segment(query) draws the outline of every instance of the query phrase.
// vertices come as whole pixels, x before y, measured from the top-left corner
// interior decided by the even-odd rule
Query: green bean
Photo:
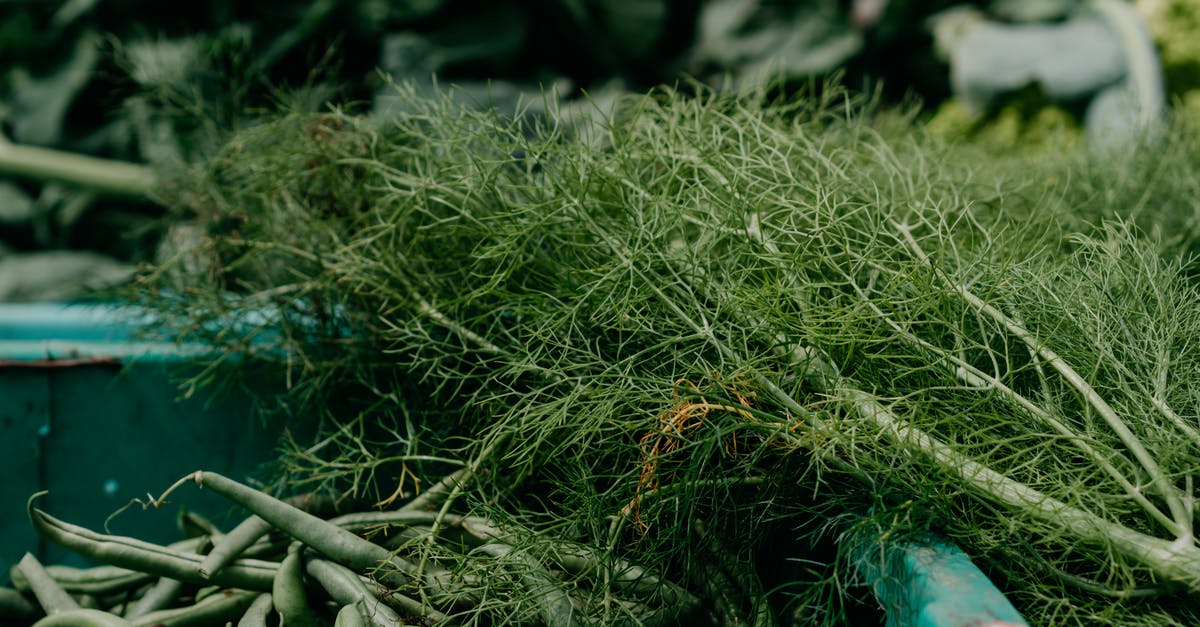
[[[272,525],[258,516],[250,516],[218,541],[214,541],[213,547],[205,557],[199,567],[200,574],[207,578],[235,559],[250,546],[254,544],[271,531]]]
[[[267,621],[272,611],[273,607],[272,595],[267,593],[261,593],[247,609],[238,622],[236,627],[267,627]],[[281,624],[291,627],[294,623],[284,620]]]
[[[414,527],[404,527],[394,532],[390,532],[382,541],[376,541],[381,545],[393,552],[419,541],[427,541],[429,534],[429,529],[421,529]],[[444,534],[439,533],[439,540]],[[444,529],[439,529],[440,533]]]
[[[171,606],[179,595],[184,583],[179,580],[162,576],[127,612],[125,618],[136,618]],[[212,547],[212,543],[220,540],[223,536],[219,529],[208,519],[193,512],[182,510],[177,520],[181,533],[201,539],[205,542],[196,552],[205,552]]]
[[[258,591],[226,589],[207,597],[191,606],[157,611],[132,620],[133,627],[179,627],[216,624],[221,625],[243,615],[250,606],[261,593]]]
[[[401,611],[413,616],[422,616],[434,621],[442,621],[447,617],[440,612],[419,601],[388,588],[371,578],[359,575],[358,579],[366,588],[369,594],[368,598],[379,599],[396,610]],[[457,599],[460,603],[474,605],[477,601],[460,596]]]
[[[401,511],[435,510],[440,507],[448,496],[470,470],[464,467],[459,469],[443,478],[400,508]]]
[[[416,600],[389,589],[376,581],[368,577],[359,576],[358,578],[367,589],[371,597],[381,599],[393,608],[418,616],[436,617],[436,620],[443,620],[445,616]],[[475,600],[447,595],[452,600],[456,600],[461,603],[474,604]],[[447,575],[451,575],[449,570],[441,569]],[[430,511],[429,515],[436,515]]]
[[[113,593],[98,597],[100,604],[99,608],[114,614],[123,616],[141,596],[152,586],[148,585],[137,589]]]
[[[272,556],[277,556],[284,553],[292,541],[292,539],[283,534],[277,533],[273,533],[259,539],[250,546],[240,552],[237,558],[258,558]]]
[[[34,605],[25,596],[15,589],[0,586],[0,619],[5,619],[0,622],[7,622],[11,620],[30,620],[39,613]]]
[[[615,563],[615,583],[622,589],[644,595],[661,594],[664,610],[653,612],[644,617],[657,622],[673,622],[671,618],[688,614],[699,605],[699,600],[679,586],[649,573],[640,566],[618,559]],[[576,545],[538,537],[526,550],[530,551],[529,559],[548,559],[568,572],[578,574],[601,567],[601,557],[596,550],[585,545]],[[479,540],[488,539],[511,546],[513,537],[527,536],[528,534],[515,534],[504,531],[489,520],[480,517],[464,516],[459,519],[460,527]],[[565,607],[559,598],[559,607]],[[531,572],[543,571],[540,567]],[[548,573],[539,577],[548,577]]]
[[[415,511],[396,510],[379,512],[360,512],[342,515],[327,521],[344,529],[360,532],[373,527],[394,525],[408,527],[400,532],[400,543],[428,535],[428,530],[417,530],[415,526],[429,526],[438,520],[439,513],[432,511]],[[452,543],[478,546],[489,542],[490,538],[482,537],[476,532],[465,529],[462,523],[469,518],[451,514],[442,516],[438,531],[439,540],[448,535],[451,530],[458,533],[450,539]],[[444,568],[440,571],[427,566],[426,571],[433,573],[437,584],[445,583]],[[390,537],[381,544],[390,551],[398,548],[397,539]]]
[[[197,483],[212,490],[258,515],[289,535],[338,562],[347,564],[362,572],[373,570],[384,564],[390,564],[409,576],[416,575],[416,566],[399,559],[394,559],[387,549],[363,539],[344,529],[303,511],[267,494],[212,472],[196,471],[191,476]]]
[[[139,587],[153,580],[153,576],[148,574],[114,566],[101,566],[84,569],[59,565],[50,565],[45,567],[48,573],[66,590],[74,593],[103,595]],[[26,592],[30,586],[15,565],[10,571],[13,587]]]
[[[108,565],[81,568],[59,565],[46,565],[46,570],[67,591],[73,593],[106,596],[139,587],[153,580],[154,576],[150,574],[116,566]],[[168,545],[168,549],[185,552],[192,552],[203,543],[204,538],[191,538]],[[13,587],[23,591],[28,591],[28,584],[17,567],[13,565],[9,572]]]
[[[60,521],[33,507],[33,501],[45,492],[33,495],[28,504],[28,515],[38,533],[80,554],[107,563],[160,576],[175,578],[188,583],[208,583],[260,591],[269,591],[278,563],[246,559],[235,562],[210,579],[203,578],[198,571],[202,556],[178,551],[132,538],[99,534],[88,529]]]
[[[179,595],[184,583],[179,580],[162,576],[125,614],[126,618],[135,618],[170,607]],[[177,520],[181,532],[203,540],[203,545],[197,548],[197,553],[205,552],[212,548],[212,543],[219,541],[224,535],[213,523],[206,518],[190,511],[182,511]]]
[[[273,529],[272,525],[259,516],[253,515],[244,520],[226,535],[219,539],[214,539],[214,545],[202,562],[200,569],[201,574],[207,577],[250,549],[254,544]],[[312,513],[337,511],[335,500],[325,495],[304,494],[291,497],[283,501],[305,511]]]
[[[441,622],[446,619],[446,615],[408,596],[387,589],[380,584],[370,579],[360,579],[374,594],[374,598],[378,598],[394,609],[402,611],[413,616],[420,616],[434,622]]]
[[[302,546],[298,543],[293,543],[280,565],[273,582],[272,595],[275,610],[281,616],[282,622],[290,627],[317,627],[309,604],[303,582],[302,563]]]
[[[657,594],[661,597],[663,605],[685,614],[699,605],[699,600],[685,589],[650,572],[640,566],[621,559],[605,555],[595,548],[586,545],[548,540],[541,538],[529,548],[530,552],[541,559],[552,562],[564,571],[573,575],[580,575],[603,568],[605,562],[611,563],[613,571],[613,586],[621,591],[646,596]]]
[[[369,587],[354,572],[347,568],[323,559],[314,558],[305,560],[305,569],[322,587],[336,603],[349,606],[360,600],[367,605],[368,613],[372,624],[380,626],[392,626],[400,624],[401,620],[398,614],[388,606],[376,598]]]
[[[517,574],[524,585],[530,597],[536,600],[541,618],[547,627],[571,627],[581,624],[570,597],[538,560],[524,551],[517,551],[512,546],[499,542],[493,542],[478,548],[480,552],[498,558],[510,558],[518,564]]]
[[[360,512],[342,515],[327,521],[344,529],[359,533],[375,527],[404,526],[408,536],[427,536],[429,532],[415,529],[416,525],[425,526],[432,525],[438,518],[438,512],[393,510],[380,512]],[[448,515],[443,518],[443,523],[439,529],[439,537],[446,535],[446,531],[451,529],[461,531],[459,524],[461,517],[454,515]],[[395,548],[394,540],[390,537],[380,544],[390,551]],[[471,537],[472,544],[480,544]]]
[[[104,612],[92,609],[76,609],[48,616],[34,623],[33,627],[134,627],[131,623],[123,618]]]
[[[133,619],[170,606],[179,595],[182,588],[182,582],[177,579],[162,577],[144,594],[137,601],[125,614],[126,618]]]
[[[66,611],[80,609],[79,605],[49,574],[35,556],[27,552],[19,562],[18,567],[21,571],[30,585],[32,592],[47,615],[51,615]]]
[[[367,627],[367,622],[364,616],[364,604],[361,598],[354,602],[343,606],[336,615],[334,627]]]
[[[375,525],[406,525],[431,524],[437,517],[437,512],[396,510],[392,511],[358,512],[346,514],[330,519],[326,522],[348,530],[353,529],[359,529]],[[445,519],[453,522],[449,524],[457,524],[458,516],[450,515]]]
[[[194,595],[194,600],[198,602],[210,596],[224,593],[227,589],[221,586],[215,585],[210,585],[199,588]]]
[[[194,512],[181,510],[177,520],[177,524],[181,533],[186,537],[191,538],[206,538],[215,544],[224,534],[210,520]]]

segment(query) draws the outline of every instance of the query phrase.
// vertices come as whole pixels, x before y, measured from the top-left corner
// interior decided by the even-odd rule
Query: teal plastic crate
[[[7,479],[0,483],[0,582],[7,579],[8,566],[29,550],[45,562],[84,565],[83,559],[40,539],[30,526],[24,509],[27,498],[36,491],[49,490],[38,506],[67,521],[100,530],[110,516],[133,499],[160,492],[184,474],[200,468],[244,478],[273,457],[281,426],[264,424],[251,414],[249,398],[231,393],[183,400],[175,381],[186,374],[181,365],[189,354],[210,350],[201,346],[137,340],[135,331],[146,322],[128,310],[94,306],[47,304],[0,304],[0,475]],[[154,511],[134,506],[109,522],[111,532],[163,543],[178,539],[175,522],[176,506]],[[230,511],[227,501],[200,492],[187,497],[188,508],[218,519]]]

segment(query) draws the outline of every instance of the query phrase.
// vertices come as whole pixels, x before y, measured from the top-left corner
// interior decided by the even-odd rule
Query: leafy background
[[[970,136],[1006,149],[1037,145],[1046,128],[1078,128],[1081,112],[1048,105],[1037,89],[1023,91],[981,116],[966,114],[952,91],[947,58],[935,47],[932,16],[967,7],[1007,24],[1059,24],[1078,12],[1082,2],[1058,0],[976,2],[885,0],[802,0],[767,2],[748,0],[552,0],[492,2],[473,0],[274,0],[250,4],[224,0],[176,5],[128,0],[4,1],[0,3],[0,127],[8,141],[152,165],[163,173],[211,155],[224,138],[269,112],[318,110],[335,101],[378,116],[394,112],[391,82],[456,84],[464,96],[503,109],[539,101],[546,92],[581,101],[581,109],[608,101],[616,94],[692,77],[713,85],[734,85],[781,75],[799,82],[836,73],[851,88],[880,89],[886,102],[920,100],[935,129]],[[0,178],[0,300],[39,300],[67,298],[126,277],[133,264],[153,259],[177,218],[145,199],[107,198],[86,190],[41,180]],[[1196,89],[1200,84],[1200,8],[1184,0],[1136,3],[1150,25],[1163,64],[1168,92],[1200,110]]]

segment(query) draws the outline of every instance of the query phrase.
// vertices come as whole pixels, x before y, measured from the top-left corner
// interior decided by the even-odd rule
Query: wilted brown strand
[[[620,517],[632,516],[636,533],[645,535],[648,527],[641,516],[641,501],[645,494],[658,490],[660,483],[659,466],[661,461],[686,444],[689,433],[704,425],[710,413],[715,411],[734,414],[744,419],[753,420],[748,401],[736,387],[730,389],[740,405],[711,403],[703,396],[698,385],[690,381],[682,379],[676,382],[676,389],[683,387],[690,391],[687,396],[677,393],[677,405],[657,417],[657,428],[644,434],[639,441],[641,460],[638,482],[634,496],[619,512]],[[737,437],[728,437],[724,444],[726,455],[737,457]],[[688,400],[688,395],[699,400]]]

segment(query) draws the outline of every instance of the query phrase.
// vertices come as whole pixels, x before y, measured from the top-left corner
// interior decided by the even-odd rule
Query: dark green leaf
[[[22,69],[15,69],[10,74],[10,83],[13,94],[9,120],[11,124],[13,139],[19,142],[40,145],[56,145],[62,136],[65,115],[73,102],[90,80],[99,58],[98,37],[89,33],[78,40],[70,57],[49,75],[37,78],[30,76]]]

